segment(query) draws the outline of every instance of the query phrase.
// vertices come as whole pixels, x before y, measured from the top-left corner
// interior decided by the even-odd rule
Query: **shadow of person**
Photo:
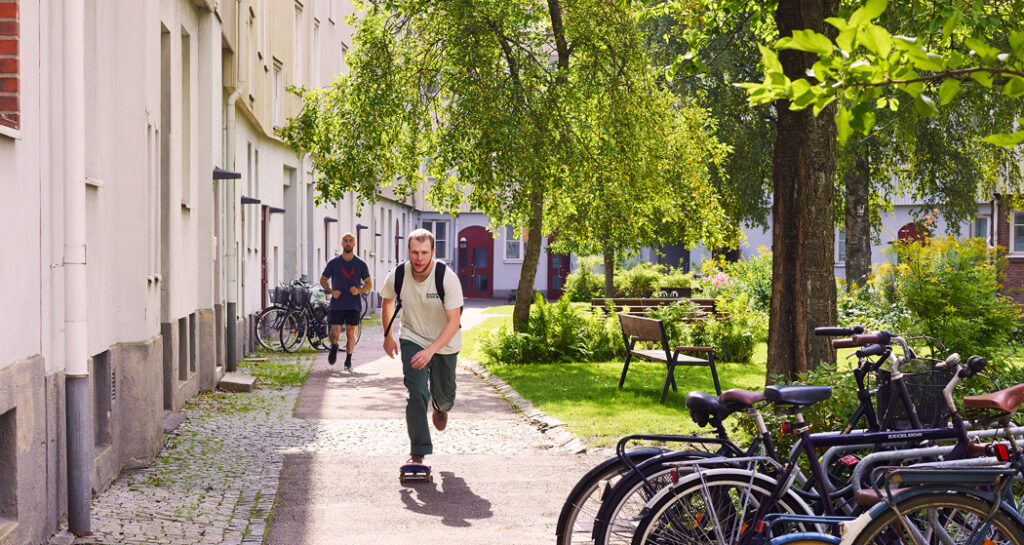
[[[401,499],[407,510],[415,513],[442,518],[442,524],[454,527],[471,527],[470,521],[492,518],[491,502],[477,495],[469,488],[464,479],[456,476],[451,472],[441,472],[440,490],[436,483],[422,482],[414,484],[408,483],[400,491]]]

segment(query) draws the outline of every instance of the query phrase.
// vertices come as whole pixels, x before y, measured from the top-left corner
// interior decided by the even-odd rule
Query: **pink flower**
[[[712,286],[716,287],[726,283],[730,282],[730,278],[723,272],[719,272],[711,281]]]

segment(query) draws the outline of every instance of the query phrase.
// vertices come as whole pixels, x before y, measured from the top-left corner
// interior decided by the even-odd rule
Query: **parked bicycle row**
[[[713,429],[713,435],[630,435],[619,440],[615,456],[596,466],[577,483],[564,504],[556,530],[558,544],[723,545],[900,544],[945,545],[1002,543],[1024,545],[1024,520],[1020,505],[1024,464],[1020,445],[1024,429],[1013,426],[1014,417],[1024,400],[1024,384],[1001,390],[993,383],[990,394],[962,397],[962,409],[954,402],[954,392],[962,382],[979,377],[988,363],[981,355],[962,360],[955,352],[941,359],[917,354],[911,344],[926,340],[941,347],[937,339],[907,338],[885,331],[867,333],[859,328],[817,328],[817,335],[849,338],[832,340],[834,348],[857,348],[850,355],[857,362],[851,373],[859,403],[841,430],[812,432],[803,413],[833,395],[830,386],[772,385],[759,392],[732,388],[719,395],[691,391],[685,404],[695,424]],[[738,444],[726,429],[727,420],[737,412],[746,416],[756,430],[748,444]],[[794,444],[784,453],[761,413],[768,408],[785,417],[778,435]],[[639,441],[651,441],[676,448],[626,448]]]
[[[330,347],[328,316],[330,297],[320,286],[315,286],[301,279],[285,283],[269,290],[270,305],[259,312],[255,319],[256,337],[261,347],[268,350],[295,352],[307,344],[317,350],[328,351]],[[361,294],[360,320],[364,318],[370,309],[367,294]],[[357,342],[361,334],[361,328],[356,328]],[[345,333],[346,325],[342,324],[342,337]]]

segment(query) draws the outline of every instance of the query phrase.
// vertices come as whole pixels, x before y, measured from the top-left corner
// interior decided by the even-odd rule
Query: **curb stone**
[[[565,429],[566,423],[547,415],[542,411],[534,407],[532,403],[524,398],[513,388],[500,378],[492,374],[481,365],[474,361],[460,358],[459,364],[482,379],[497,390],[512,407],[526,416],[535,427],[553,441],[557,448],[573,454],[583,454],[588,452],[588,447],[585,441],[574,434]]]

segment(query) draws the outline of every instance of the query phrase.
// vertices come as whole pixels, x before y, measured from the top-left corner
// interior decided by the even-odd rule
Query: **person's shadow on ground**
[[[406,509],[412,512],[442,518],[442,524],[455,527],[471,527],[469,520],[478,520],[492,517],[491,502],[477,495],[469,488],[464,479],[456,476],[451,472],[441,472],[440,491],[436,483],[424,482],[406,484],[400,491],[402,501]]]

